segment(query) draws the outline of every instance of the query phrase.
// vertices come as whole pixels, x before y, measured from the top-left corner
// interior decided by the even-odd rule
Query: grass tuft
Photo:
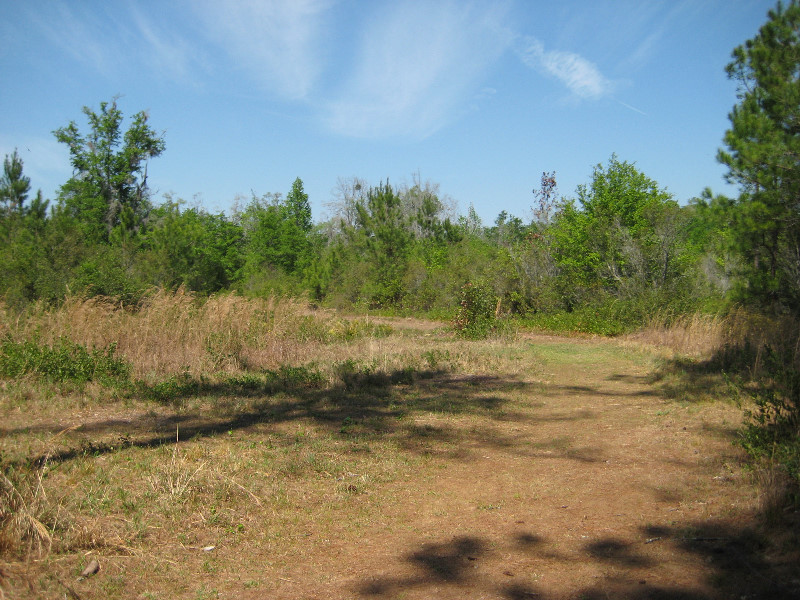
[[[52,511],[42,484],[43,468],[30,472],[9,470],[5,473],[0,473],[0,551],[14,555],[41,557],[50,551],[53,541],[49,528],[44,524]]]

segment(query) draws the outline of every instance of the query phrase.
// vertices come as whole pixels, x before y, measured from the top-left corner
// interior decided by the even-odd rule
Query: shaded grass
[[[761,488],[762,514],[767,525],[776,529],[796,527],[797,513],[800,509],[800,322],[787,315],[771,317],[738,309],[726,315],[696,315],[676,320],[669,324],[655,320],[650,328],[632,337],[638,341],[669,348],[673,354],[664,358],[661,368],[653,376],[668,397],[691,403],[713,400],[733,401],[744,410],[744,425],[739,429],[737,441],[750,455],[754,472]]]

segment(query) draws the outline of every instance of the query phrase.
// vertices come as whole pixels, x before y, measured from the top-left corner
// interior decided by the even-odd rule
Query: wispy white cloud
[[[135,34],[142,42],[137,45],[143,53],[142,59],[157,73],[163,76],[184,81],[192,81],[194,68],[199,59],[200,54],[197,48],[172,30],[159,26],[152,17],[148,19],[135,4],[131,6],[131,19],[135,29]]]
[[[587,99],[596,99],[609,95],[613,90],[613,83],[603,75],[595,64],[577,53],[558,50],[546,50],[543,43],[538,39],[526,36],[518,51],[521,59],[527,66],[545,73],[558,79],[577,97]]]
[[[66,3],[54,4],[54,11],[39,11],[31,10],[30,17],[49,43],[61,50],[64,54],[106,76],[115,71],[120,53],[110,50],[115,44],[113,34],[103,24],[101,15],[85,9],[76,8]]]
[[[502,23],[505,13],[505,8],[476,3],[469,5],[453,2],[406,2],[384,5],[362,23],[363,36],[357,49],[354,68],[332,101],[325,104],[326,124],[334,132],[364,138],[395,136],[422,138],[436,131],[465,108],[465,103],[474,96],[482,74],[503,53],[512,38]]]
[[[304,99],[309,95],[322,69],[323,59],[320,43],[324,16],[331,5],[330,0],[241,0],[229,1],[210,0],[195,5],[208,33],[237,63],[245,67],[255,79],[261,81],[271,92],[288,99]]]
[[[53,11],[30,12],[31,19],[50,44],[59,49],[64,55],[107,78],[124,77],[137,72],[146,72],[148,77],[159,76],[173,80],[177,78],[185,81],[191,79],[193,69],[199,59],[200,51],[174,31],[158,25],[158,21],[141,10],[137,4],[121,4],[121,10],[92,9],[79,4],[59,3],[53,5]]]

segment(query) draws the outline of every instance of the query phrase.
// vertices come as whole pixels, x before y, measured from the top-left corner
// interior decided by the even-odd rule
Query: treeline
[[[227,215],[210,213],[169,197],[154,205],[147,186],[147,161],[164,152],[164,141],[149,125],[146,113],[137,113],[124,133],[122,111],[114,103],[101,103],[99,113],[84,107],[89,126],[83,134],[74,121],[54,134],[69,147],[74,174],[62,187],[53,206],[38,193],[31,198],[31,186],[18,153],[6,156],[0,186],[1,294],[7,304],[19,307],[34,301],[58,302],[68,294],[112,296],[132,305],[149,289],[184,287],[201,295],[230,290],[253,296],[276,294],[304,295],[315,302],[340,308],[367,308],[452,318],[464,304],[464,285],[484,297],[484,311],[518,315],[550,325],[610,334],[637,327],[656,312],[675,315],[741,300],[795,309],[799,290],[782,263],[773,221],[744,232],[753,203],[706,195],[681,206],[669,193],[632,164],[612,156],[605,165],[597,164],[590,181],[578,187],[574,199],[559,196],[555,173],[543,173],[538,188],[533,191],[531,217],[525,221],[502,210],[491,225],[483,224],[472,207],[462,216],[434,184],[414,178],[411,185],[371,184],[357,178],[339,181],[328,219],[315,224],[301,178],[294,181],[289,192],[254,196]]]
[[[57,302],[68,294],[108,295],[133,304],[149,289],[183,287],[203,295],[231,289],[250,296],[277,293],[308,296],[312,301],[329,305],[453,316],[464,306],[466,285],[497,313],[513,314],[579,329],[610,333],[637,326],[656,311],[677,314],[737,302],[779,313],[800,311],[800,204],[797,56],[800,5],[793,1],[788,8],[778,7],[756,37],[735,50],[727,72],[741,87],[719,159],[742,191],[737,199],[715,196],[709,191],[683,205],[633,164],[612,155],[572,197],[560,197],[554,173],[544,173],[531,198],[532,215],[524,220],[502,210],[492,224],[483,224],[472,207],[460,216],[435,184],[415,178],[410,186],[354,179],[340,181],[328,220],[314,224],[302,180],[296,178],[287,194],[255,195],[228,214],[213,214],[169,197],[156,205],[147,184],[147,165],[165,151],[165,140],[150,126],[147,112],[134,114],[127,127],[115,100],[101,103],[98,112],[85,106],[86,129],[73,122],[52,132],[69,150],[73,173],[52,203],[32,191],[17,152],[5,157],[0,192],[0,294],[8,305],[19,306],[35,301]]]
[[[254,196],[228,214],[213,214],[168,197],[154,205],[147,186],[146,164],[165,150],[164,140],[149,126],[146,113],[137,113],[124,133],[122,115],[115,102],[102,103],[98,112],[84,107],[89,126],[83,134],[74,122],[54,133],[69,147],[74,174],[60,189],[53,207],[38,194],[30,199],[30,185],[18,153],[6,157],[0,188],[2,234],[0,293],[8,305],[21,306],[37,300],[57,302],[68,294],[113,296],[134,304],[150,287],[183,287],[203,295],[232,289],[246,295],[301,294],[320,304],[453,316],[463,301],[463,287],[469,283],[490,298],[493,312],[526,315],[614,313],[633,326],[657,309],[691,310],[723,296],[732,272],[715,232],[722,228],[718,216],[703,199],[683,206],[633,165],[612,156],[606,165],[597,165],[591,181],[577,189],[577,199],[559,198],[555,173],[544,173],[532,197],[532,217],[526,221],[502,211],[491,225],[484,225],[472,207],[461,217],[435,184],[415,178],[411,185],[371,184],[358,179],[340,180],[328,219],[315,225],[302,181],[296,178],[287,194]]]

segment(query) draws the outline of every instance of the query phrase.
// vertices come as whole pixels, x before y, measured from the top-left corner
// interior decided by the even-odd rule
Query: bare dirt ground
[[[391,495],[398,500],[381,515],[381,520],[348,545],[325,539],[311,564],[300,562],[275,583],[274,597],[409,598],[675,598],[754,597],[786,590],[767,581],[741,588],[742,581],[772,576],[752,561],[748,527],[755,493],[741,469],[741,455],[730,443],[742,414],[733,406],[678,406],[661,398],[651,382],[650,367],[602,350],[604,342],[565,340],[550,336],[532,336],[527,341],[550,357],[515,393],[528,398],[517,403],[514,411],[490,423],[464,423],[471,433],[454,454],[436,457],[434,472],[397,484]],[[436,428],[436,417],[426,417],[425,423]],[[481,390],[491,394],[493,381]]]
[[[349,398],[346,409],[340,400],[304,397],[293,411],[254,415],[252,406],[233,419],[199,407],[177,414],[168,408],[88,410],[79,417],[84,435],[113,438],[123,432],[133,440],[124,467],[131,472],[156,445],[135,442],[175,433],[175,423],[196,435],[180,447],[184,456],[206,466],[187,489],[215,466],[230,481],[228,496],[212,495],[211,475],[195,491],[201,499],[143,513],[144,531],[136,540],[51,557],[31,567],[7,566],[7,572],[22,573],[30,585],[8,587],[7,598],[50,588],[42,597],[103,598],[340,598],[643,599],[800,598],[800,571],[770,558],[770,548],[754,527],[758,493],[733,441],[742,410],[731,404],[678,402],[664,398],[652,376],[656,364],[648,353],[610,341],[531,335],[510,344],[498,343],[485,351],[499,357],[474,373],[444,373]],[[112,478],[124,452],[98,452],[96,467]],[[266,446],[285,457],[303,457],[304,471],[267,462]],[[95,577],[76,583],[75,576],[90,557],[98,557],[103,568]],[[5,435],[22,435],[18,416],[6,414]],[[72,421],[40,424],[54,432],[72,425]],[[113,507],[101,512],[104,523],[113,520]],[[43,585],[49,572],[60,581]]]

